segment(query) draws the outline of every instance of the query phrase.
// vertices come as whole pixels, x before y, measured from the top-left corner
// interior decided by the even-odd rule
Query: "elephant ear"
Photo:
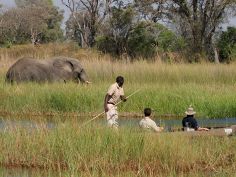
[[[53,62],[53,66],[59,69],[64,70],[70,72],[74,71],[73,70],[73,66],[72,63],[66,60],[58,59],[60,60],[56,60]]]

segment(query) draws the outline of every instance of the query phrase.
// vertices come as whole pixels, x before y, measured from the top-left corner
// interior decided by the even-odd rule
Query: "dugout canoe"
[[[233,126],[222,128],[212,128],[208,131],[181,131],[183,132],[179,131],[178,132],[178,133],[183,134],[184,134],[192,136],[208,136],[206,135],[213,136],[229,136],[236,135],[236,125],[231,125]],[[175,133],[177,132],[172,132]]]

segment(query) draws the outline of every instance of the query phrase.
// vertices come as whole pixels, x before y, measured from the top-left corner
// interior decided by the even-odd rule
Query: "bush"
[[[123,28],[119,27],[112,27],[112,29],[117,32],[114,35],[113,32],[105,33],[96,39],[96,43],[97,49],[105,53],[110,53],[110,54],[118,56],[123,54],[127,54],[133,58],[151,58],[156,56],[157,52],[173,52],[182,50],[185,46],[185,41],[181,38],[177,36],[170,30],[164,26],[160,24],[152,22],[142,21],[144,22],[135,23],[130,20],[124,22],[125,26],[129,26],[129,30],[124,27]],[[131,26],[127,22],[133,23]],[[122,32],[126,33],[124,36]],[[120,13],[124,13],[122,10]],[[127,16],[130,17],[130,15]]]
[[[158,51],[156,51],[158,43],[157,41],[157,37],[155,33],[152,33],[152,31],[156,31],[155,26],[147,24],[142,22],[143,23],[138,24],[129,35],[128,46],[128,52],[130,56],[135,57],[145,57],[143,58],[153,57],[156,53]]]
[[[97,49],[103,52],[104,53],[116,54],[117,46],[113,38],[108,36],[99,36],[101,37],[97,37],[96,40],[96,45]]]
[[[149,22],[142,22],[138,24],[137,24],[132,31],[129,36],[128,46],[129,52],[130,55],[135,57],[139,56],[144,57],[146,58],[155,56],[157,52],[157,48],[159,51],[166,52],[173,52],[181,50],[185,47],[185,41],[181,38],[177,36],[170,30],[164,26],[160,24]]]
[[[218,44],[220,60],[224,62],[228,62],[233,60],[236,56],[236,28],[234,27],[229,27],[228,26],[227,31],[223,32],[222,33],[218,42]]]

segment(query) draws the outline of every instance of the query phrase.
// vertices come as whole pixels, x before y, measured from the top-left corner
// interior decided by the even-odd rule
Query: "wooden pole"
[[[105,111],[104,111],[100,113],[91,119],[83,123],[80,127],[82,127],[86,125],[99,117],[105,113]],[[125,98],[127,98],[127,99],[140,91],[142,89],[139,89],[137,90]],[[119,105],[122,101],[123,100],[119,101],[116,105],[115,103],[115,106]]]

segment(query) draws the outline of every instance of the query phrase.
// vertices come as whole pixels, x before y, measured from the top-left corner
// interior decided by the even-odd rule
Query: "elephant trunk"
[[[84,70],[82,70],[79,75],[79,79],[82,83],[91,84],[91,82],[90,82],[86,73]]]

